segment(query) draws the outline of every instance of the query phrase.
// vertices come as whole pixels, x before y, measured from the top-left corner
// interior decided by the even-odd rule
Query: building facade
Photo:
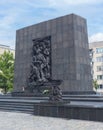
[[[0,55],[4,53],[4,51],[9,51],[13,53],[13,54],[15,58],[15,50],[10,48],[10,46],[8,46],[0,44]]]
[[[91,66],[92,69],[91,70],[92,75],[94,80],[97,80],[97,82],[99,86],[98,91],[101,90],[99,91],[103,90],[103,41],[99,42],[94,42],[89,44],[89,50],[90,54]]]

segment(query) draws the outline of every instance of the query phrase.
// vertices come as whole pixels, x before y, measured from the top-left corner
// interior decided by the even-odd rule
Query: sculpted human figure
[[[29,76],[32,82],[47,82],[51,75],[50,74],[50,41],[48,37],[46,38],[42,39],[44,40],[38,39],[37,39],[33,41],[32,56],[32,63],[31,67],[30,76]]]
[[[60,88],[56,85],[54,86],[52,86],[50,92],[50,96],[49,100],[54,101],[61,101],[62,99],[62,93]]]
[[[31,82],[35,81],[40,80],[40,75],[37,65],[33,66],[35,65],[31,64],[31,72],[29,78],[31,81]]]
[[[61,81],[59,80],[55,80],[51,79],[51,48],[49,47],[51,47],[50,43],[51,45],[50,37],[48,37],[41,39],[37,39],[33,41],[32,56],[32,63],[30,67],[31,70],[30,71],[29,81],[28,86],[28,90],[32,91],[30,92],[42,93],[44,89],[48,89],[49,90],[50,88],[49,100],[52,101],[62,101],[62,94],[60,89],[59,86],[61,83]]]

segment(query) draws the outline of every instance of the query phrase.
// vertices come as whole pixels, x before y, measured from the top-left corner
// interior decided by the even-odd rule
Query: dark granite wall
[[[42,38],[47,36],[51,36],[51,42],[52,56],[51,54],[52,60],[52,78],[55,79],[62,79],[63,81],[62,85],[61,86],[62,90],[66,92],[79,91],[92,91],[92,86],[90,70],[89,55],[88,48],[89,50],[88,43],[87,28],[86,21],[85,19],[81,17],[74,14],[69,14],[71,15],[68,15],[51,20],[37,24],[23,28],[19,30],[17,30],[16,35],[16,52],[15,69],[14,88],[14,92],[19,92],[23,90],[23,87],[27,86],[26,82],[30,71],[30,66],[32,59],[31,55],[33,43],[32,40],[38,38]]]
[[[83,105],[85,106],[81,105],[70,105],[69,103],[65,104],[67,103],[53,103],[41,102],[37,104],[34,104],[34,115],[40,116],[55,117],[70,119],[78,119],[82,120],[97,121],[102,121],[103,123],[103,108],[100,106],[94,107],[96,106],[90,105],[87,106]]]

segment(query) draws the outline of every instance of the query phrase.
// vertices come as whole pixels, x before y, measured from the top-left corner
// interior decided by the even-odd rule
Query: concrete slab
[[[57,118],[45,117],[35,116],[27,114],[22,113],[8,112],[1,112],[0,110],[0,130],[103,130],[103,123],[101,122],[86,121],[80,120],[69,120]]]

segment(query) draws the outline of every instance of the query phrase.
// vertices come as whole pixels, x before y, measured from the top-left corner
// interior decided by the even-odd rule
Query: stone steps
[[[27,113],[33,113],[34,106],[32,102],[30,103],[21,101],[19,102],[18,100],[18,103],[16,99],[16,101],[12,100],[14,101],[6,99],[2,101],[0,98],[0,110],[6,111],[4,110],[11,111],[15,111]],[[7,100],[7,101],[6,102],[6,100]]]
[[[63,100],[69,101],[67,100],[76,101],[99,101],[99,102],[103,101],[103,96],[99,95],[63,95],[62,98],[63,96]],[[47,97],[18,97],[6,96],[2,95],[4,96],[0,96],[0,100],[5,100],[5,99],[10,100],[14,101],[12,100],[17,101],[15,100],[19,101],[24,100],[25,101],[29,100],[27,101],[34,101],[32,100],[41,101],[50,99]]]
[[[2,95],[4,96],[0,96],[0,110],[11,111],[16,111],[29,113],[33,113],[34,109],[35,109],[34,106],[37,103],[43,102],[44,100],[44,102],[48,100],[48,97],[16,97],[6,96]],[[103,96],[89,95],[63,95],[63,100],[68,102],[77,101],[82,101],[86,103],[87,102],[101,102],[102,104],[103,100]]]

